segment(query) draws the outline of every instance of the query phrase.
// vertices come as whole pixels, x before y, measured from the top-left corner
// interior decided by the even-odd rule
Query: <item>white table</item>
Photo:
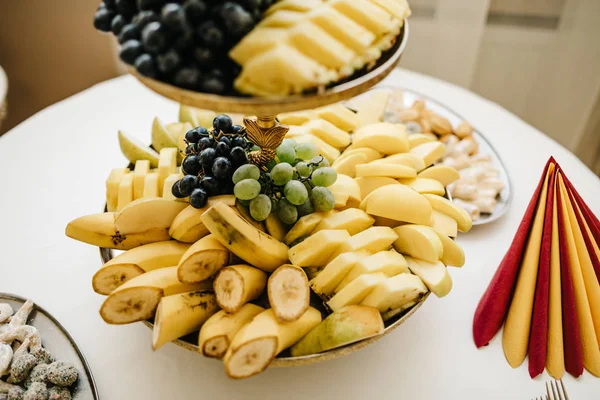
[[[514,186],[514,202],[508,214],[495,223],[477,228],[458,239],[467,254],[467,264],[461,269],[451,269],[454,287],[450,295],[441,300],[431,296],[421,309],[398,330],[362,351],[337,360],[291,369],[270,369],[258,376],[244,381],[233,381],[227,378],[221,364],[170,344],[154,353],[151,349],[151,331],[140,323],[126,326],[111,326],[104,323],[97,312],[104,298],[91,289],[91,277],[100,265],[98,249],[64,237],[64,228],[71,219],[101,210],[104,200],[104,182],[110,169],[125,163],[117,142],[117,130],[122,129],[149,143],[152,118],[156,115],[169,123],[177,118],[178,105],[152,93],[128,76],[105,82],[46,109],[15,128],[0,139],[0,181],[3,187],[0,202],[0,255],[0,291],[31,297],[55,315],[75,337],[90,361],[102,399],[317,399],[526,399],[542,395],[547,374],[534,380],[529,379],[526,363],[515,371],[505,361],[499,336],[485,349],[477,350],[472,342],[471,329],[474,309],[510,242],[548,157],[553,154],[594,211],[600,214],[600,180],[573,155],[535,129],[500,107],[465,90],[422,75],[401,70],[394,73],[385,83],[401,85],[437,99],[455,109],[488,137],[505,161]],[[579,380],[564,377],[572,400],[598,398],[600,381],[586,372]]]

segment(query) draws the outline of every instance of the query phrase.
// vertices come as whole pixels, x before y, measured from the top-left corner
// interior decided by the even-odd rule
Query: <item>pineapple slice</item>
[[[349,76],[355,71],[380,58],[382,53],[393,45],[406,17],[411,13],[405,0],[331,0],[327,1],[313,0],[284,0],[277,3],[267,11],[266,17],[242,40],[230,52],[230,56],[243,67],[235,82],[235,87],[240,92],[260,96],[283,96],[321,87]]]

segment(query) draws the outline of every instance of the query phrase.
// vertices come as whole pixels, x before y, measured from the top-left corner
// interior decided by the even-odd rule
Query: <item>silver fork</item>
[[[554,380],[550,382],[546,382],[547,400],[569,400],[564,383],[561,378],[560,380]]]

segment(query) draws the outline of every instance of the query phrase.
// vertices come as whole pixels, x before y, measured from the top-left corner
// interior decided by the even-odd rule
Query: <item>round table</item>
[[[90,362],[102,399],[307,399],[529,399],[543,394],[546,375],[530,380],[525,362],[518,370],[511,369],[504,358],[499,335],[487,348],[479,350],[474,347],[471,332],[473,314],[478,301],[510,243],[546,161],[553,154],[595,212],[600,214],[600,180],[572,154],[534,128],[497,105],[465,90],[435,79],[404,70],[397,70],[383,83],[399,85],[427,95],[451,107],[486,135],[502,156],[513,182],[514,201],[508,213],[496,223],[475,228],[457,239],[467,254],[467,264],[461,269],[450,269],[455,287],[445,299],[431,297],[415,315],[396,331],[360,352],[332,361],[290,369],[273,368],[251,379],[236,382],[227,377],[220,362],[208,359],[170,344],[153,353],[151,347],[151,331],[141,323],[119,326],[105,325],[98,313],[103,297],[93,292],[90,279],[100,265],[98,249],[67,238],[64,234],[66,223],[79,216],[97,212],[103,207],[106,177],[111,169],[126,164],[118,146],[117,130],[122,129],[149,143],[152,120],[156,115],[168,123],[177,119],[178,105],[152,93],[129,75],[105,82],[41,111],[0,138],[0,181],[4,190],[0,200],[1,242],[0,291],[30,297],[55,315],[73,335]],[[600,392],[600,381],[586,372],[579,380],[564,376],[571,399],[590,399]]]

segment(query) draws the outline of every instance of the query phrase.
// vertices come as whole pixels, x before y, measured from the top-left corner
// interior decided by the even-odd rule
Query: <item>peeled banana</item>
[[[199,330],[202,325],[219,309],[213,291],[207,290],[205,291],[196,291],[176,294],[164,297],[160,301],[155,316],[152,340],[153,349],[156,350],[165,344],[186,335]]]
[[[217,203],[209,209],[201,216],[201,220],[214,236],[218,240],[233,253],[250,264],[266,271],[271,272],[287,262],[288,256],[288,247],[265,233],[260,231],[249,224],[230,207],[222,203]]]
[[[225,369],[229,377],[238,379],[253,376],[263,371],[271,363],[275,356],[298,341],[321,322],[321,313],[310,306],[305,313],[298,319],[292,322],[279,322],[272,309],[266,310],[256,316],[236,334],[224,357]]]
[[[223,309],[212,316],[202,325],[199,335],[198,347],[205,356],[213,358],[222,358],[225,354],[232,340],[239,330],[257,315],[263,311],[263,308],[253,304],[247,303],[240,308],[236,313],[228,313]]]
[[[108,295],[118,287],[129,280],[146,272],[157,269],[172,266],[178,264],[180,259],[190,246],[176,241],[165,241],[145,245],[132,249],[117,256],[103,265],[103,266],[94,276],[92,280],[94,291],[100,294]]]
[[[105,321],[110,324],[126,324],[151,318],[154,314],[157,307],[162,297],[192,291],[212,289],[212,281],[206,281],[195,284],[182,284],[177,278],[177,267],[169,267],[150,271],[132,279],[120,286],[107,297],[100,309],[100,314]]]

